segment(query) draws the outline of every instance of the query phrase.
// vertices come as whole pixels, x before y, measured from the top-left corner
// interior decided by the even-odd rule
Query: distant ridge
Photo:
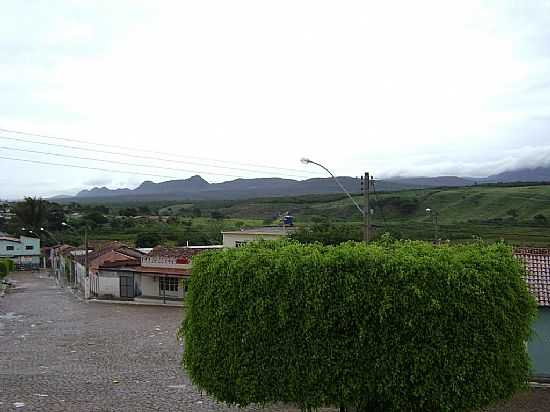
[[[294,196],[312,194],[319,194],[340,193],[341,191],[332,178],[314,178],[301,181],[281,178],[267,178],[239,179],[218,183],[210,183],[197,174],[187,179],[173,180],[157,183],[150,181],[144,181],[135,189],[122,188],[118,189],[109,189],[105,187],[95,187],[89,190],[81,190],[75,197],[65,196],[56,196],[55,199],[68,199],[75,200],[92,199],[127,200],[177,200],[181,199],[192,200],[231,200],[261,197]],[[437,187],[457,187],[488,183],[541,182],[550,182],[550,167],[540,167],[531,169],[521,169],[513,171],[508,171],[481,178],[461,177],[457,176],[417,177],[405,177],[399,176],[376,181],[376,190],[382,191]],[[360,182],[358,178],[344,176],[337,178],[349,192],[360,193]]]

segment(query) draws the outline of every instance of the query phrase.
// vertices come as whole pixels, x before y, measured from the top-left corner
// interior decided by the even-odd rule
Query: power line
[[[163,155],[176,156],[182,158],[186,158],[206,161],[210,161],[229,164],[233,164],[242,166],[286,171],[304,173],[314,176],[318,176],[317,173],[304,170],[257,164],[234,162],[224,160],[177,154],[159,151],[155,151],[144,148],[140,148],[102,143],[102,146],[135,151],[145,151],[152,153]],[[78,143],[92,145],[97,145],[97,142],[93,142],[80,139],[67,138],[50,135],[34,133],[17,130],[2,128],[0,128],[0,131],[14,134],[38,137],[48,139],[58,140]],[[221,167],[230,169],[233,167],[228,167],[211,165],[211,167]]]
[[[164,178],[175,179],[179,179],[179,177],[164,175],[155,174],[132,171],[125,171],[110,169],[87,166],[66,164],[34,160],[0,156],[0,159],[4,159],[8,160],[47,165],[57,166],[64,167],[69,167],[81,169],[96,170],[106,172],[127,174],[134,175],[138,175],[158,177]]]
[[[211,167],[249,172],[273,175],[272,173],[265,171],[260,171],[256,170],[212,165],[208,165],[200,163],[179,161],[171,159],[161,158],[151,156],[122,153],[98,149],[84,148],[76,146],[35,141],[23,139],[0,135],[0,139],[40,145],[51,146],[83,151],[130,157],[149,160],[153,160],[163,162],[169,162],[204,166]],[[191,172],[194,173],[201,173],[242,178],[242,176],[238,176],[213,172]],[[283,176],[290,177],[310,178],[307,176],[303,176],[282,174]]]
[[[31,153],[53,156],[65,158],[71,158],[83,160],[87,160],[112,163],[130,166],[151,168],[162,169],[185,172],[187,173],[208,174],[221,176],[241,178],[242,176],[231,175],[218,173],[214,172],[200,172],[195,170],[191,170],[151,165],[144,164],[123,162],[114,160],[109,160],[87,157],[77,156],[71,155],[67,155],[59,153],[39,151],[34,150],[17,148],[5,146],[0,146],[0,149],[8,150]]]

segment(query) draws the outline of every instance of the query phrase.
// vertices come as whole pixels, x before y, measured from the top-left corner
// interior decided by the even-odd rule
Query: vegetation
[[[328,194],[255,199],[184,202],[179,201],[115,202],[107,204],[89,203],[70,203],[61,205],[41,200],[47,207],[46,221],[40,220],[48,231],[41,234],[43,244],[54,244],[57,240],[77,244],[81,243],[83,227],[88,225],[90,238],[98,240],[119,240],[134,245],[139,234],[144,232],[159,234],[162,243],[177,245],[195,245],[221,243],[220,231],[259,226],[279,224],[281,216],[288,212],[294,216],[300,232],[294,237],[303,242],[319,241],[333,245],[348,240],[358,240],[362,238],[361,215],[345,195]],[[550,242],[550,185],[482,185],[469,187],[428,189],[373,193],[371,197],[371,238],[375,239],[387,231],[397,238],[427,240],[433,240],[436,232],[431,216],[426,213],[426,207],[436,211],[438,216],[437,232],[441,239],[456,242],[469,242],[480,237],[489,241],[505,240],[509,243],[534,246],[547,246]],[[21,233],[21,227],[31,228],[37,225],[32,219],[0,221],[0,231],[16,234]],[[25,210],[35,199],[28,199],[22,202]],[[70,223],[70,228],[60,226],[63,221]],[[20,208],[20,204],[15,204],[12,209]],[[355,200],[363,202],[358,195]]]
[[[487,245],[479,242],[469,245],[436,247],[423,242],[393,242],[386,238],[376,244],[347,243],[339,246],[305,245],[289,242],[263,242],[241,248],[203,254],[196,256],[188,294],[186,316],[178,334],[186,339],[183,362],[194,384],[220,401],[243,406],[252,403],[288,402],[297,404],[304,410],[325,406],[356,407],[358,411],[468,411],[483,407],[523,389],[528,379],[529,361],[524,345],[537,308],[522,278],[523,269],[513,257],[510,249],[502,244]]]
[[[10,259],[0,259],[0,279],[4,278],[5,277],[11,272],[15,270],[15,266],[14,262]]]
[[[150,248],[154,247],[158,245],[162,242],[162,239],[160,235],[156,233],[149,233],[145,232],[137,235],[135,243],[135,246],[139,248]]]

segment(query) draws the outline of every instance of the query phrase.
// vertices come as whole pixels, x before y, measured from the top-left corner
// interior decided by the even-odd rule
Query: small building
[[[96,296],[101,288],[98,273],[101,266],[107,262],[111,263],[124,262],[138,260],[143,256],[143,253],[120,242],[115,241],[113,242],[105,243],[97,249],[89,252],[87,257],[84,249],[74,254],[74,263],[75,277],[74,275],[75,285],[85,293],[85,297]],[[88,274],[86,274],[86,258],[88,263]]]
[[[92,286],[92,294],[101,298],[123,299],[127,300],[148,299],[159,301],[182,300],[187,288],[186,284],[191,275],[192,257],[207,250],[221,249],[222,245],[215,246],[166,247],[158,246],[152,249],[150,253],[139,258],[134,257],[114,262],[107,261],[100,265],[97,274],[97,290]]]
[[[530,291],[537,301],[538,307],[538,315],[532,327],[533,333],[531,338],[528,343],[528,351],[532,361],[533,373],[535,377],[544,378],[550,378],[550,249],[538,248],[516,248],[514,251],[515,256],[522,262],[527,270],[526,282]]]
[[[40,240],[39,238],[21,236],[18,238],[4,235],[0,237],[0,258],[8,258],[14,261],[16,268],[20,270],[25,269],[39,269],[41,257]]]
[[[247,243],[259,240],[278,240],[286,237],[294,231],[294,227],[278,226],[270,226],[266,227],[244,229],[233,231],[222,231],[223,241],[223,248],[229,248],[240,247],[246,245]]]

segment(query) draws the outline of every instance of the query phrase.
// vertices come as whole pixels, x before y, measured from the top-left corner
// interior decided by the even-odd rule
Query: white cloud
[[[133,14],[127,14],[128,3],[109,3],[110,13],[82,2],[58,2],[61,13],[14,7],[14,14],[30,15],[27,30],[3,28],[4,38],[16,45],[10,50],[28,49],[25,59],[0,58],[0,90],[10,90],[11,105],[0,105],[0,126],[94,140],[97,144],[112,143],[188,155],[299,168],[298,159],[304,155],[324,162],[340,174],[356,175],[371,167],[380,174],[399,169],[411,174],[479,173],[515,163],[505,150],[513,150],[522,158],[522,145],[539,145],[549,125],[535,126],[532,118],[550,116],[550,96],[538,86],[550,83],[550,64],[543,47],[550,38],[550,14],[546,3],[535,6],[508,2],[376,2],[285,1],[272,3],[250,1],[131,3]],[[93,171],[74,171],[60,175],[58,168],[41,167],[39,173],[59,177],[56,187],[75,187],[91,178]],[[38,167],[9,163],[20,171],[21,180],[32,179]],[[112,175],[113,186],[125,176]],[[147,177],[135,176],[136,182]]]

